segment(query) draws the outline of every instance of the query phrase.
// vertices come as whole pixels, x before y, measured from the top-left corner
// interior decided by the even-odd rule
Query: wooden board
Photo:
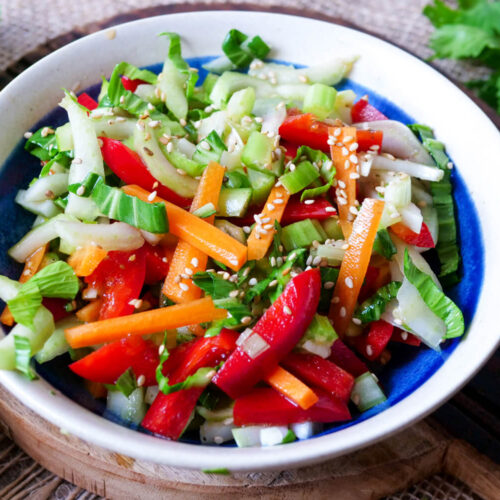
[[[30,455],[47,469],[81,487],[108,498],[180,498],[202,496],[207,499],[238,497],[271,499],[288,498],[292,499],[310,496],[314,498],[365,499],[377,498],[394,493],[438,472],[443,472],[456,476],[484,498],[497,498],[500,490],[500,473],[498,467],[478,453],[466,443],[453,439],[431,420],[424,421],[387,440],[349,455],[312,467],[276,472],[236,474],[229,476],[212,475],[142,462],[103,449],[64,434],[25,407],[0,386],[0,421],[5,423],[7,433]],[[72,31],[37,48],[0,74],[0,88],[34,62],[56,49],[93,31],[136,19],[160,14],[210,9],[263,10],[250,4],[228,4],[210,4],[168,5],[148,8],[117,16],[104,22],[92,24]],[[268,11],[300,15],[348,25],[345,21],[305,10],[270,7]],[[482,108],[500,128],[500,117],[461,86]]]

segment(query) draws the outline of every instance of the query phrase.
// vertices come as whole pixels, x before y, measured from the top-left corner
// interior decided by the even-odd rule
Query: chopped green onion
[[[270,51],[270,47],[258,36],[249,39],[247,35],[236,29],[233,29],[228,32],[223,42],[222,47],[223,52],[234,65],[239,68],[243,68],[249,65],[254,58],[260,59],[264,59]]]
[[[240,217],[244,216],[252,197],[252,188],[242,188],[234,189],[222,188],[219,195],[217,215],[225,217]]]
[[[211,161],[219,162],[223,151],[227,150],[226,146],[216,131],[212,130],[209,135],[204,138],[197,146],[192,158],[195,161],[206,166]]]
[[[128,398],[137,388],[137,384],[135,376],[131,369],[129,368],[120,376],[114,385],[110,385],[106,384],[107,390],[117,391],[121,392],[124,396]]]
[[[373,252],[377,253],[382,256],[389,260],[392,259],[390,258],[398,252],[386,228],[381,229],[377,232],[373,247]]]
[[[195,285],[202,289],[205,293],[209,295],[214,299],[222,299],[227,298],[232,291],[237,290],[237,285],[234,283],[224,279],[215,273],[209,272],[196,272],[192,279]]]
[[[82,197],[89,197],[91,194],[96,184],[102,177],[95,173],[91,171],[87,176],[81,183],[75,183],[68,186],[68,191]]]
[[[58,151],[56,139],[53,128],[49,126],[44,126],[32,134],[25,144],[24,148],[42,161],[48,161],[57,155]]]
[[[355,379],[355,383],[351,395],[351,399],[358,408],[362,412],[386,401],[387,398],[378,384],[374,374],[370,372],[366,372]]]

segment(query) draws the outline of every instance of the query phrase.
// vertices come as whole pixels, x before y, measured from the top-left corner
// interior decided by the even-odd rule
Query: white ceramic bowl
[[[362,55],[351,75],[351,79],[387,97],[419,121],[432,125],[459,168],[478,211],[484,242],[484,262],[485,276],[476,312],[467,334],[445,363],[420,387],[398,403],[379,414],[358,424],[318,438],[265,449],[251,448],[246,449],[205,447],[159,439],[122,427],[94,414],[62,395],[53,396],[50,392],[51,386],[42,379],[31,383],[14,373],[0,371],[0,382],[26,405],[54,424],[83,439],[130,457],[181,467],[203,469],[226,468],[235,471],[287,468],[309,464],[352,451],[386,437],[430,413],[466,383],[478,371],[499,342],[498,309],[498,285],[500,281],[497,190],[500,185],[500,134],[481,110],[453,84],[425,63],[388,43],[348,28],[305,18],[266,13],[217,11],[180,14],[145,19],[116,27],[116,37],[110,41],[105,32],[99,32],[72,43],[48,56],[25,71],[0,93],[0,115],[5,119],[0,146],[0,165],[4,162],[25,131],[57,105],[61,97],[61,87],[71,88],[78,82],[82,89],[97,82],[103,74],[109,75],[115,63],[124,60],[140,66],[161,62],[165,55],[166,41],[157,37],[160,32],[175,31],[181,35],[183,42],[183,56],[188,57],[220,54],[221,39],[230,28],[237,28],[244,32],[260,34],[275,50],[273,57],[307,65],[320,62],[330,55],[343,51]]]

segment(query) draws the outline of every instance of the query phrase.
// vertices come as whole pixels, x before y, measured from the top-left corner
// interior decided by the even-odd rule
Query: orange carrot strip
[[[275,389],[297,404],[303,409],[306,410],[315,404],[319,398],[308,386],[289,372],[278,365],[271,373],[266,376],[265,381]]]
[[[76,275],[80,277],[85,277],[90,275],[107,255],[107,251],[98,246],[89,244],[76,250],[68,259],[67,262],[73,269]]]
[[[93,322],[98,320],[102,301],[101,299],[97,299],[90,302],[75,313],[76,317],[81,321],[88,323],[89,322]]]
[[[340,335],[344,334],[351,320],[362,284],[364,280],[370,259],[375,238],[384,207],[384,201],[366,198],[354,222],[352,232],[348,242],[348,248],[345,252],[334,292],[329,314],[336,332]]]
[[[176,236],[186,241],[206,254],[231,268],[236,271],[240,269],[247,260],[247,247],[217,228],[202,219],[159,197],[156,197],[152,200],[148,199],[151,193],[135,185],[128,185],[121,188],[124,192],[130,195],[135,196],[146,202],[163,202],[166,206],[169,223],[170,232]]]
[[[272,242],[275,231],[274,226],[275,221],[280,222],[282,218],[286,205],[290,197],[289,193],[284,186],[274,186],[271,191],[262,212],[259,217],[262,219],[269,218],[263,225],[271,225],[271,229],[265,229],[266,233],[262,233],[262,225],[257,222],[252,231],[247,241],[248,249],[248,260],[259,260],[265,256]]]
[[[163,294],[176,303],[186,303],[201,297],[202,290],[195,285],[191,279],[179,279],[186,274],[186,269],[190,269],[193,275],[194,273],[205,271],[208,259],[208,255],[184,240],[180,240],[177,245],[163,287]],[[216,208],[218,204],[219,195],[224,176],[225,168],[215,162],[211,162],[204,171],[191,206],[191,213],[207,204],[211,202]],[[214,216],[204,219],[208,223],[213,224]]]
[[[227,310],[216,308],[210,296],[185,304],[180,304],[119,317],[107,319],[73,327],[65,330],[66,338],[72,348],[86,347],[114,341],[130,335],[143,335],[150,334],[165,330],[170,330],[184,326],[226,318]]]
[[[335,192],[339,214],[339,221],[346,241],[351,234],[354,217],[350,210],[354,205],[356,198],[356,180],[352,178],[350,174],[357,172],[357,160],[356,150],[351,151],[350,148],[356,141],[356,128],[352,127],[343,127],[339,128],[329,128],[329,136],[334,138],[335,143],[330,146],[332,161],[336,169],[337,186]],[[335,137],[335,133],[340,134]]]
[[[24,268],[19,279],[19,283],[24,283],[34,276],[38,270],[48,249],[48,245],[44,245],[36,250],[26,259]],[[0,322],[8,326],[12,326],[14,323],[14,319],[7,305],[0,316]]]
[[[194,325],[189,325],[189,330],[195,335],[199,337],[201,337],[205,335],[206,330],[203,328],[198,324]]]

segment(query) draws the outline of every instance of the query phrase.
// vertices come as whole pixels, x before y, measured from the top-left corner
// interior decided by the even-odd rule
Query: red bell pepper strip
[[[78,375],[93,382],[109,384],[114,384],[123,373],[131,367],[136,377],[143,375],[145,379],[144,386],[157,385],[155,371],[159,362],[158,347],[151,341],[147,341],[139,336],[130,336],[102,347],[81,359],[69,365],[70,369]]]
[[[355,378],[369,370],[365,363],[358,358],[339,338],[333,343],[329,360],[350,374]]]
[[[416,336],[412,334],[402,330],[398,328],[395,328],[390,341],[394,341],[402,343],[413,346],[420,346],[421,342]]]
[[[379,280],[380,269],[377,267],[369,265],[366,272],[365,279],[359,294],[358,301],[360,303],[373,295],[380,287],[378,284]]]
[[[233,409],[234,424],[237,426],[266,424],[271,425],[286,425],[308,421],[329,423],[349,420],[351,416],[346,403],[330,395],[321,389],[313,388],[320,400],[307,410],[303,409],[291,402],[285,397],[271,388],[256,388],[249,393],[237,399]]]
[[[296,157],[299,146],[295,144],[285,141],[281,141],[281,145],[282,149],[284,147],[286,151],[285,152],[285,157],[288,159],[292,159]]]
[[[53,315],[54,323],[70,315],[71,313],[67,311],[65,307],[68,303],[68,299],[54,298],[46,298],[48,297],[42,299],[42,305],[48,309]]]
[[[135,307],[129,303],[134,299],[138,299],[144,283],[146,270],[145,252],[142,248],[137,250],[128,252],[115,251],[109,252],[107,256],[98,266],[92,274],[85,278],[85,281],[90,287],[98,290],[102,296],[102,303],[99,318],[100,320],[133,314]]]
[[[352,337],[352,342],[357,351],[368,360],[373,361],[379,358],[382,352],[386,347],[392,336],[394,327],[390,324],[382,320],[378,320],[369,324],[370,328],[367,334],[356,337]]]
[[[105,163],[119,178],[127,184],[135,184],[149,191],[155,191],[162,198],[184,208],[189,208],[192,201],[182,197],[167,187],[162,185],[153,177],[136,152],[129,148],[120,141],[104,137],[100,137],[102,142],[101,151]]]
[[[148,83],[140,79],[131,79],[125,76],[122,76],[121,79],[122,84],[125,89],[131,92],[135,92],[138,86],[142,84]]]
[[[303,353],[300,354],[292,352],[280,363],[293,374],[310,385],[320,387],[346,403],[349,401],[354,382],[354,377],[330,361],[326,360],[315,354]]]
[[[300,202],[300,197],[292,197],[288,202],[281,220],[281,225],[286,225],[306,219],[324,220],[338,213],[329,201],[323,198],[316,198],[314,203],[309,205]],[[234,224],[240,226],[251,225],[255,222],[254,215],[261,213],[262,209],[255,208],[248,211],[244,217],[235,217],[228,219]]]
[[[372,105],[370,104],[366,98],[362,98],[355,103],[351,109],[351,116],[353,123],[366,122],[384,120],[389,119],[382,113]]]
[[[258,335],[270,346],[253,359],[240,345],[235,350],[212,381],[221,389],[234,399],[248,392],[257,382],[261,380],[293,349],[304,333],[316,312],[320,296],[321,282],[319,269],[315,268],[301,273],[291,280],[283,292],[265,313],[253,328],[253,335]]]
[[[78,96],[77,100],[79,104],[85,107],[90,111],[94,110],[98,107],[98,103],[91,97],[86,93],[84,92]]]
[[[143,427],[152,432],[174,440],[178,439],[186,428],[197,401],[204,389],[203,387],[194,387],[166,395],[160,392],[146,414],[142,422]],[[170,385],[181,382],[194,373],[200,368],[207,367],[214,367],[222,361],[235,349],[238,333],[224,328],[218,336],[198,339],[186,350],[183,360],[173,372],[169,380]]]
[[[392,232],[406,243],[412,245],[423,248],[435,248],[435,243],[429,229],[425,222],[423,222],[421,228],[420,233],[416,233],[403,224],[399,223],[394,224],[389,228]]]
[[[314,149],[318,149],[328,153],[330,152],[330,147],[327,142],[329,137],[328,130],[331,125],[317,120],[312,113],[300,114],[293,113],[288,115],[280,127],[279,132],[281,138],[290,143],[298,145],[305,145]],[[373,146],[382,146],[383,133],[381,131],[361,130],[357,130],[356,137],[359,151],[366,151]]]
[[[145,282],[147,284],[154,284],[165,279],[166,275],[167,275],[170,263],[166,254],[165,248],[161,246],[153,246],[147,243],[146,242],[143,248],[145,253],[145,263],[146,267]]]

